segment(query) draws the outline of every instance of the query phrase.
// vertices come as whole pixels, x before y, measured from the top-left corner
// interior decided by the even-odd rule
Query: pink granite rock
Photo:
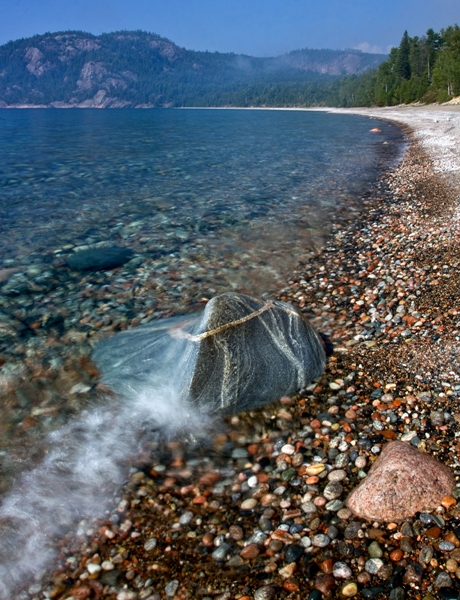
[[[422,511],[433,510],[439,506],[442,498],[452,493],[456,481],[450,469],[430,455],[422,452],[403,442],[393,440],[384,447],[381,454],[370,470],[368,475],[348,497],[346,503],[348,507],[356,516],[377,522],[397,522],[412,516],[417,512]]]

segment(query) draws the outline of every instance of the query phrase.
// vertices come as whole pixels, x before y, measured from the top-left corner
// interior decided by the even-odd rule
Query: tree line
[[[326,103],[335,106],[389,106],[419,101],[424,103],[445,102],[460,94],[460,27],[454,24],[439,32],[429,29],[423,37],[410,37],[406,30],[398,47],[392,48],[388,60],[382,63],[377,69],[356,77],[346,77],[337,82],[331,83]]]

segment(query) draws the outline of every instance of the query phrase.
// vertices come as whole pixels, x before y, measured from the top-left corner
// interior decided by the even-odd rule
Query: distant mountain
[[[139,108],[185,106],[210,106],[260,104],[305,104],[305,92],[344,75],[356,75],[378,67],[388,57],[384,55],[367,54],[357,50],[298,50],[275,58],[259,58],[228,53],[190,51],[179,47],[169,40],[154,34],[138,31],[122,31],[98,36],[78,31],[68,31],[34,36],[30,38],[12,41],[0,47],[0,107],[15,107],[38,106],[48,107]]]

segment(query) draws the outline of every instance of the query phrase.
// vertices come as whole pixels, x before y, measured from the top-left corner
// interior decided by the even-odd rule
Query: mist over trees
[[[298,50],[281,56],[261,58],[227,53],[191,51],[179,47],[171,41],[156,34],[139,31],[121,31],[97,36],[79,31],[67,31],[40,35],[10,42],[0,47],[0,106],[37,105],[59,107],[63,106],[111,108],[190,106],[304,105],[315,100],[315,89],[322,99],[329,82],[348,74],[360,74],[379,65],[388,56],[363,53],[357,50]]]
[[[454,24],[439,32],[429,29],[424,36],[411,38],[406,30],[398,47],[392,48],[388,56],[362,53],[356,50],[298,50],[279,57],[260,58],[227,53],[190,51],[179,47],[169,40],[158,35],[140,31],[124,31],[96,36],[83,32],[73,31],[50,33],[11,42],[0,47],[0,106],[31,105],[35,106],[105,108],[201,106],[280,107],[329,106],[349,107],[358,106],[387,106],[416,102],[445,102],[460,95],[460,27]]]
[[[389,106],[420,101],[425,103],[436,102],[445,102],[460,95],[460,29],[458,25],[452,25],[438,32],[430,28],[423,37],[410,37],[406,30],[398,47],[391,49],[389,59],[381,64],[377,69],[357,77],[346,77],[331,85],[330,104],[336,106]]]

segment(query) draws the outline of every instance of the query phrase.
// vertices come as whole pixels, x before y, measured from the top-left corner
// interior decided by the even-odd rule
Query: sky
[[[187,49],[242,53],[257,56],[273,56],[303,48],[326,48],[335,49],[356,48],[370,52],[388,52],[391,47],[398,45],[405,30],[412,36],[423,35],[430,26],[436,31],[456,23],[460,24],[460,0],[47,0],[0,0],[0,43],[36,34],[74,29],[97,34],[125,29],[130,30],[138,29],[156,33]]]

